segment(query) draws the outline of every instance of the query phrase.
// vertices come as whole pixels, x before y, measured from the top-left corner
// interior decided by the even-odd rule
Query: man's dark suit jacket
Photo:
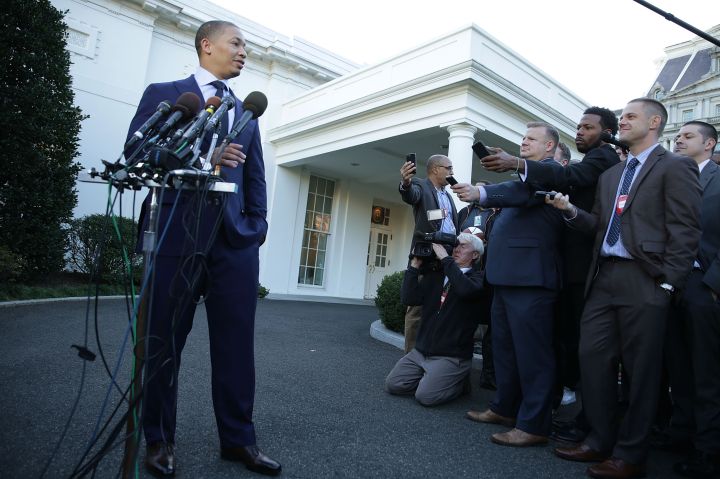
[[[400,193],[402,198],[405,203],[412,205],[415,223],[415,232],[429,233],[440,231],[442,223],[441,220],[428,221],[426,211],[440,208],[435,187],[429,179],[418,179],[414,177],[411,180],[411,185],[404,190],[399,188]],[[449,192],[448,196],[451,206],[452,221],[457,231],[458,223],[458,213]],[[417,238],[413,235],[410,250],[411,252],[414,248]]]
[[[542,189],[559,191],[570,196],[570,201],[576,206],[588,212],[592,211],[598,179],[609,168],[619,163],[620,159],[612,146],[604,144],[588,151],[581,162],[569,164],[561,169],[555,168],[549,164],[538,162],[526,161],[526,179]],[[569,283],[585,283],[592,259],[592,251],[594,236],[586,234],[571,228],[564,236],[563,254],[566,278]]]
[[[565,227],[563,219],[556,209],[544,203],[544,198],[535,198],[534,193],[538,188],[536,184],[517,181],[511,181],[498,184],[485,186],[487,197],[483,207],[503,207],[501,213],[496,216],[488,241],[486,272],[487,281],[494,286],[515,286],[540,287],[552,290],[559,290],[562,285],[562,262],[559,249],[562,233]],[[551,168],[564,169],[552,158],[541,160]]]
[[[401,290],[401,300],[403,304],[411,306],[422,306],[422,317],[415,347],[421,353],[427,356],[443,356],[466,359],[472,359],[474,340],[474,333],[481,317],[477,312],[483,302],[483,272],[475,266],[464,274],[450,255],[441,261],[444,270],[423,275],[422,280],[418,280],[419,270],[409,266],[405,273]],[[440,301],[445,276],[448,276],[449,286],[446,298],[441,308]]]
[[[648,275],[659,283],[666,282],[677,288],[682,287],[695,259],[700,238],[699,218],[702,193],[698,178],[698,168],[695,162],[689,158],[673,154],[658,145],[650,154],[632,184],[621,218],[621,236],[623,245]],[[626,164],[621,163],[604,172],[599,181],[595,201],[591,214],[579,209],[577,217],[568,221],[572,226],[582,230],[595,232],[594,252],[586,286],[586,296],[597,271],[601,247],[614,210],[617,190]]]
[[[266,215],[267,211],[267,204],[264,162],[258,125],[256,120],[251,120],[241,134],[232,143],[242,144],[247,161],[236,168],[223,167],[222,174],[224,181],[232,182],[238,185],[238,194],[226,194],[223,215],[223,231],[229,244],[235,248],[241,248],[263,242],[267,231]],[[150,84],[146,89],[141,99],[136,113],[129,127],[128,138],[155,112],[158,104],[164,100],[174,104],[181,93],[192,92],[204,98],[193,75],[185,79],[173,82]],[[183,217],[185,204],[191,193],[184,193],[180,200],[165,241],[161,247],[159,254],[176,256],[184,253],[184,239],[186,234],[179,218]],[[174,192],[166,192],[163,196],[163,207],[160,231],[176,197]],[[236,97],[235,118],[239,118],[243,111],[241,102]],[[145,216],[141,231],[147,228]]]
[[[703,190],[701,213],[702,232],[699,245],[698,260],[704,273],[703,282],[720,296],[720,167],[711,160],[703,169],[700,175],[700,183]]]

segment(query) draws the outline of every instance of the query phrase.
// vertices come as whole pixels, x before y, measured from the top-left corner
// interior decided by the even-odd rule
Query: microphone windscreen
[[[209,98],[208,99],[205,104],[204,109],[207,109],[211,107],[215,110],[221,105],[221,100],[218,96],[213,96]]]
[[[243,102],[243,109],[253,112],[253,119],[260,117],[264,112],[268,106],[268,102],[267,98],[263,93],[258,91],[254,91],[247,95],[247,96]]]
[[[183,119],[188,119],[196,115],[201,108],[202,104],[201,99],[195,93],[189,92],[185,92],[179,96],[173,108],[174,111],[181,111],[183,114]]]

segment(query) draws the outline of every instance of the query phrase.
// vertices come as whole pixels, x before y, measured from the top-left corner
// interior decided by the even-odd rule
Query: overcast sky
[[[315,0],[259,0],[248,2],[233,0],[210,0],[226,8],[286,36],[302,38],[359,64],[373,64],[453,31],[474,23],[557,80],[589,103],[614,109],[623,107],[627,100],[646,94],[657,74],[657,64],[665,47],[696,37],[691,32],[632,0],[447,0],[431,2],[412,0],[365,0],[361,1]],[[652,0],[651,4],[704,31],[720,22],[720,0]]]

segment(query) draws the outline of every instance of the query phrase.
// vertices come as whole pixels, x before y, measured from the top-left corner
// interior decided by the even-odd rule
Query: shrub
[[[139,282],[142,276],[142,255],[134,253],[137,235],[137,223],[126,217],[115,217],[122,242],[118,238],[117,232],[111,218],[97,213],[80,218],[71,220],[69,228],[69,264],[78,271],[88,274],[94,274],[94,278],[113,283],[121,283],[125,281],[127,269],[123,253],[123,245],[131,264],[135,283]]]
[[[259,283],[258,292],[258,298],[263,298],[267,296],[269,294],[270,290],[260,284]]]
[[[385,276],[382,280],[377,289],[377,294],[375,299],[375,303],[379,311],[380,317],[384,326],[394,332],[404,333],[404,318],[407,307],[401,303],[401,297],[400,292],[404,274],[404,270]]]
[[[71,218],[77,199],[75,181],[80,165],[76,162],[80,124],[83,116],[79,108],[75,107],[70,72],[69,52],[65,49],[67,33],[62,14],[47,0],[4,0],[0,12],[0,27],[3,32],[0,42],[3,58],[0,66],[0,146],[0,244],[15,256],[24,280],[63,270],[67,236],[63,227]]]

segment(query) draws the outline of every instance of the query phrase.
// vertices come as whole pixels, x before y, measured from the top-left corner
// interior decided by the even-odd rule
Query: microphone
[[[156,123],[171,110],[171,105],[166,99],[157,106],[155,113],[142,124],[132,135],[124,145],[124,151],[126,151],[136,143],[144,138],[146,133],[150,130],[155,127]]]
[[[170,143],[173,144],[176,140],[182,144],[186,144],[192,142],[202,130],[209,116],[212,115],[221,103],[220,97],[212,96],[207,101],[203,110],[197,115],[195,119],[190,125],[182,134],[180,138],[176,138],[180,132],[178,129]]]
[[[156,136],[158,138],[163,138],[175,124],[182,120],[182,122],[192,117],[200,108],[201,104],[201,100],[195,93],[189,92],[185,92],[179,96],[175,104],[172,108],[170,116],[160,128]]]
[[[629,151],[629,146],[624,142],[616,138],[609,133],[605,131],[600,134],[600,140],[606,143],[609,143],[622,148]]]
[[[242,105],[244,110],[240,117],[231,130],[222,142],[221,147],[225,147],[237,136],[241,133],[251,119],[255,119],[261,116],[267,108],[268,102],[267,98],[262,92],[254,91],[247,95]],[[218,163],[215,165],[214,174],[219,177],[221,169],[221,164],[218,158]]]
[[[206,123],[203,131],[203,135],[215,129],[218,124],[221,120],[223,116],[228,111],[234,108],[235,104],[235,100],[232,95],[228,95],[223,98],[219,107]]]

